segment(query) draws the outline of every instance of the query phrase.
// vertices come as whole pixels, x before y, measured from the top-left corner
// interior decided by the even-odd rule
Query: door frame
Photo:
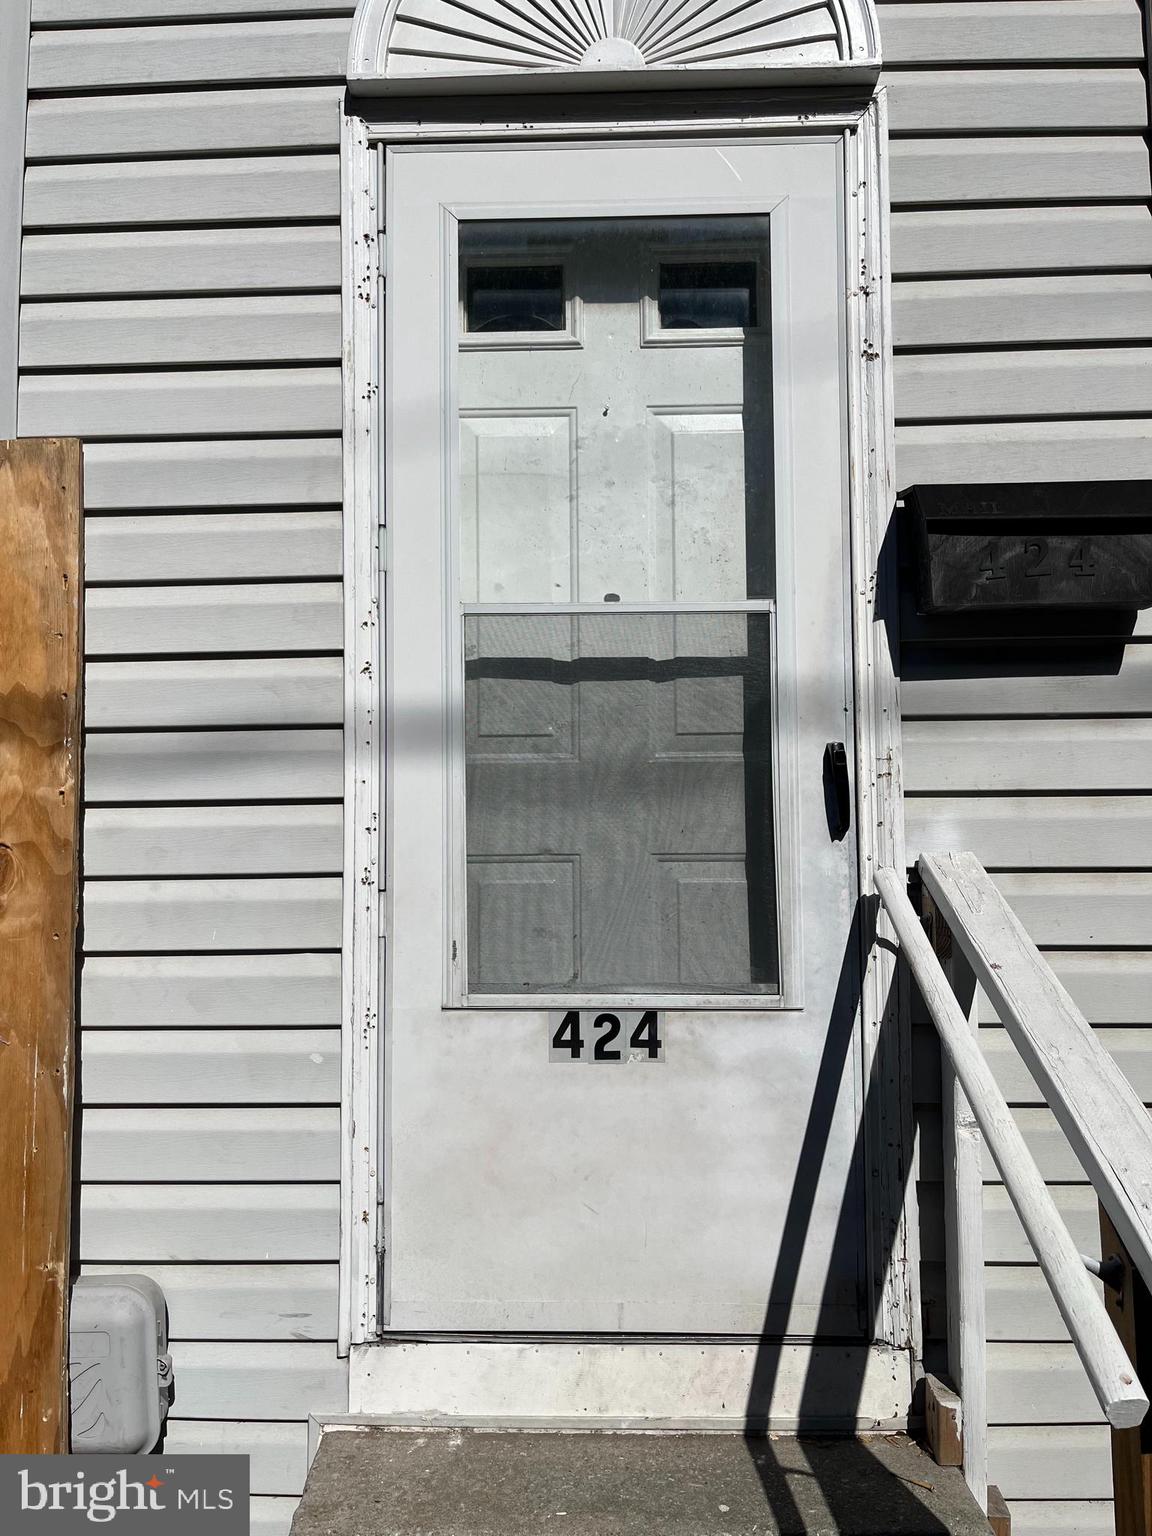
[[[866,1099],[867,1271],[874,1319],[873,1342],[920,1356],[917,1231],[912,1156],[910,1033],[892,936],[874,891],[875,870],[905,865],[899,703],[892,651],[896,581],[892,538],[894,438],[885,92],[804,96],[765,93],[718,104],[716,93],[636,98],[598,98],[593,102],[503,98],[355,101],[342,121],[342,230],[345,746],[339,1353],[380,1337],[383,1173],[382,1081],[386,1052],[380,1001],[386,955],[383,878],[383,633],[381,594],[388,550],[383,488],[382,301],[386,270],[382,160],[385,144],[521,143],[547,153],[550,141],[752,136],[797,140],[834,133],[843,137],[845,273],[859,276],[845,294],[851,627],[856,708],[856,835],[861,897],[861,1031]]]

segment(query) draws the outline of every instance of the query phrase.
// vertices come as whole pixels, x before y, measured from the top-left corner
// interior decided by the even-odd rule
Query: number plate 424
[[[632,1059],[643,1061],[660,1061],[665,1058],[660,1015],[654,1010],[630,1011],[569,1010],[550,1014],[548,1023],[550,1060],[560,1062],[618,1063]]]

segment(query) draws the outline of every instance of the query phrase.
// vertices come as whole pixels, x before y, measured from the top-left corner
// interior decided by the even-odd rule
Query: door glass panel
[[[687,263],[660,263],[658,307],[661,327],[665,329],[721,329],[754,327],[757,322],[757,264],[753,261],[729,262],[716,260]]]
[[[773,993],[779,985],[773,814],[771,613],[474,614],[464,618],[468,885],[468,973],[471,992]]]
[[[773,487],[767,218],[695,218],[461,224],[461,344],[459,352],[459,589],[463,608],[467,992],[476,994],[779,993],[780,987],[773,768]]]
[[[565,315],[562,266],[554,265],[497,265],[477,263],[466,268],[464,316],[466,332],[473,333],[557,331],[564,329]]]
[[[689,219],[474,222],[460,225],[462,314],[459,383],[461,450],[460,586],[464,602],[697,602],[766,599],[773,595],[771,361],[767,298],[769,246],[766,217]]]

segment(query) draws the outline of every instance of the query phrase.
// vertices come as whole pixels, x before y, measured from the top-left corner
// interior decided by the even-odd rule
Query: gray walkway
[[[505,1431],[376,1427],[366,1430],[328,1432],[323,1438],[291,1536],[945,1536],[988,1536],[989,1530],[955,1469],[940,1469],[905,1436],[883,1436],[822,1440],[783,1436],[750,1440],[730,1434]]]

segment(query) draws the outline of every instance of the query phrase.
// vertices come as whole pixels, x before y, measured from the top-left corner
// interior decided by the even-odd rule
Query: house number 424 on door
[[[549,1013],[548,1028],[550,1061],[562,1062],[619,1063],[631,1061],[663,1061],[664,1045],[660,1014],[656,1010],[634,1011],[580,1010]]]

